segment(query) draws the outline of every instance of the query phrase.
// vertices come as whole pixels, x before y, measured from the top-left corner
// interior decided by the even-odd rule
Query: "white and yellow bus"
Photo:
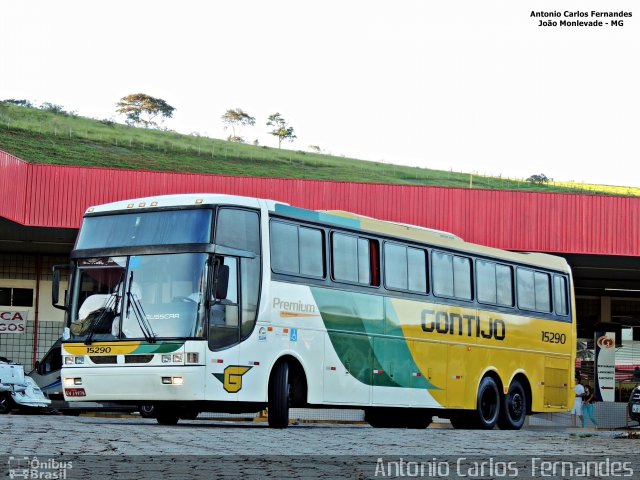
[[[64,306],[67,318],[63,344],[63,385],[66,400],[155,404],[158,422],[169,425],[202,411],[257,412],[267,408],[270,427],[287,427],[290,407],[362,408],[370,425],[380,427],[426,428],[434,415],[450,419],[455,428],[520,428],[530,413],[567,411],[573,402],[576,331],[571,272],[564,259],[539,253],[514,253],[468,243],[449,233],[338,212],[312,211],[269,200],[216,194],[187,194],[144,198],[88,208],[72,255],[72,274]],[[59,269],[54,269],[54,304],[58,303]]]

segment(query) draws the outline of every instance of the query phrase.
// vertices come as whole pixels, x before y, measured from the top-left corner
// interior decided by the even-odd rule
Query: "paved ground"
[[[453,466],[459,457],[505,462],[512,457],[525,466],[535,457],[553,456],[557,459],[576,459],[576,455],[585,454],[597,459],[633,460],[632,466],[639,467],[640,440],[620,439],[621,432],[574,429],[550,429],[530,428],[519,431],[467,431],[441,427],[422,430],[375,429],[362,425],[300,424],[284,430],[271,430],[262,422],[234,422],[203,420],[182,421],[176,426],[160,426],[153,419],[23,415],[8,415],[0,418],[3,453],[16,459],[35,456],[42,461],[48,458],[62,460],[72,455],[76,469],[66,472],[67,478],[82,478],[73,476],[91,472],[90,478],[183,478],[213,478],[225,475],[232,464],[236,470],[228,476],[293,478],[301,476],[312,478],[375,478],[378,456],[393,461],[412,459],[423,461],[423,468],[438,465],[439,460],[451,460]],[[176,473],[164,463],[168,462],[183,469]],[[225,456],[215,462],[209,461],[211,456]]]

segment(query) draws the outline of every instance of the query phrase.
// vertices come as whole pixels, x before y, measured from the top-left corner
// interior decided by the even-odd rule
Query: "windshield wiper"
[[[116,296],[111,295],[105,303],[104,307],[101,308],[100,314],[95,317],[90,324],[87,337],[84,343],[89,346],[92,342],[93,336],[96,331],[98,326],[102,326],[109,317],[112,321],[115,316],[115,308],[117,308],[117,303]]]
[[[137,295],[131,292],[133,280],[133,271],[130,274],[127,296],[128,299],[126,315],[128,319],[132,306],[134,315],[145,338],[150,343],[156,343],[156,335],[153,331],[142,306],[142,304]]]

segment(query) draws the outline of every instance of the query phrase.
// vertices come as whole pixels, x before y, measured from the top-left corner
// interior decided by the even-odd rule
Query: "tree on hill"
[[[159,115],[162,119],[167,118],[171,118],[175,109],[164,100],[141,93],[126,95],[117,104],[117,112],[126,116],[126,124],[134,126],[141,126],[145,128],[154,127],[158,127],[156,119]]]
[[[232,134],[226,140],[240,143],[244,143],[244,139],[240,136],[236,134],[236,128],[240,129],[242,127],[255,125],[255,118],[251,116],[239,108],[234,109],[229,109],[221,116],[222,120],[225,125],[225,130],[230,127],[232,130]]]
[[[525,180],[532,183],[543,184],[547,183],[551,180],[544,174],[534,174]]]
[[[0,103],[13,104],[11,105],[22,106],[32,108],[33,104],[28,100],[24,99],[5,99],[0,102]]]
[[[269,132],[270,134],[278,137],[278,148],[281,148],[281,142],[286,139],[291,142],[298,137],[294,134],[294,130],[281,115],[280,113],[274,113],[268,117],[267,126],[271,126],[275,128]]]

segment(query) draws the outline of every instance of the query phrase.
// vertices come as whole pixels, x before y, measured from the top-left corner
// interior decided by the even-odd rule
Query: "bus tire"
[[[180,419],[187,420],[196,420],[198,416],[201,413],[197,410],[193,409],[187,409],[180,413]]]
[[[501,397],[495,380],[488,376],[483,378],[478,389],[477,401],[477,405],[470,428],[475,428],[489,430],[493,429],[497,422],[500,412]]]
[[[524,387],[519,380],[513,380],[506,395],[502,399],[502,403],[497,423],[500,429],[509,430],[519,430],[524,424],[527,411],[527,399]]]
[[[404,422],[396,419],[391,410],[379,407],[373,407],[375,408],[370,408],[365,411],[365,420],[372,428],[393,428],[404,427]]]
[[[289,366],[284,360],[276,365],[272,373],[269,385],[268,394],[268,424],[270,428],[287,428],[289,420],[289,407],[291,386],[289,382]]]
[[[411,417],[407,419],[407,428],[412,429],[427,429],[432,422],[432,416],[423,413],[419,410],[415,412],[415,416],[411,418]]]
[[[156,409],[156,419],[159,424],[164,425],[176,425],[180,419],[179,414],[174,410],[170,409],[166,409]]]
[[[156,415],[155,411],[155,406],[152,404],[143,404],[138,407],[139,409],[140,416],[143,418],[154,418]]]

